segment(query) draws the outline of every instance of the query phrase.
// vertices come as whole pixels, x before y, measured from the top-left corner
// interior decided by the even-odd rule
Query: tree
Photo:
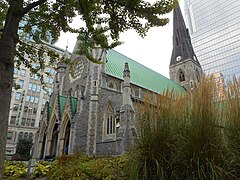
[[[39,73],[39,70],[44,71],[44,63],[43,58],[46,53],[52,57],[53,61],[59,58],[53,52],[46,49],[45,42],[54,43],[58,38],[61,31],[67,32],[68,31],[82,34],[85,40],[92,39],[87,45],[86,49],[80,52],[89,55],[87,50],[97,44],[101,45],[104,48],[112,48],[119,44],[119,34],[129,29],[135,29],[140,36],[144,37],[149,28],[156,26],[162,26],[168,23],[169,19],[160,16],[171,11],[177,3],[177,0],[162,0],[156,1],[153,5],[143,0],[53,0],[1,0],[0,3],[0,133],[0,179],[2,179],[7,129],[12,87],[13,85],[13,74],[14,62],[18,66],[23,63],[35,73]],[[70,27],[70,24],[76,16],[85,22],[85,26],[77,30]],[[33,68],[30,64],[35,61],[39,62],[41,67]],[[101,24],[102,28],[97,28],[97,24]],[[109,40],[114,43],[109,44]],[[25,60],[27,55],[28,61]]]
[[[13,159],[20,160],[25,160],[25,161],[30,159],[31,157],[30,152],[33,145],[32,139],[24,138],[25,139],[20,139],[17,144],[15,156],[14,154]]]

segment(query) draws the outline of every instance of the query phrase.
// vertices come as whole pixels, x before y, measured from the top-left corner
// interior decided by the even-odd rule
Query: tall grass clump
[[[129,170],[130,174],[130,179],[149,179],[153,180],[158,179],[169,179],[173,170],[172,162],[173,162],[178,139],[176,131],[178,124],[177,119],[176,112],[174,112],[174,103],[170,103],[173,101],[173,93],[166,93],[166,96],[158,96],[154,103],[150,96],[146,96],[144,104],[138,104],[137,108],[139,113],[139,122],[140,136],[136,143],[136,145],[130,156],[129,163],[130,161],[130,166]]]
[[[176,170],[175,174],[178,179],[198,179],[202,180],[209,179],[224,179],[228,178],[228,173],[223,169],[224,161],[223,152],[224,148],[223,127],[223,120],[222,122],[223,113],[222,102],[218,101],[218,96],[216,87],[213,78],[209,78],[203,77],[202,81],[195,90],[185,95],[183,99],[179,99],[176,101],[180,101],[184,100],[185,102],[184,106],[180,108],[187,109],[181,112],[185,112],[185,118],[181,119],[182,123],[182,130],[180,135],[179,145],[175,155],[175,162]]]
[[[231,82],[229,82],[228,88],[225,95],[226,99],[227,99],[224,105],[226,124],[225,134],[226,140],[227,151],[226,152],[226,163],[227,169],[237,178],[235,179],[240,179],[240,78],[237,82],[236,78]]]
[[[156,103],[148,97],[144,99],[144,104],[138,106],[139,116],[139,126],[140,130],[139,137],[133,150],[130,155],[130,162],[129,175],[130,179],[178,179],[182,180],[189,179],[200,179],[198,180],[214,179],[218,180],[225,179],[234,179],[231,173],[226,167],[226,161],[225,156],[226,144],[224,135],[225,129],[225,102],[220,100],[219,95],[219,90],[213,78],[207,78],[204,76],[201,82],[197,84],[195,89],[186,93],[181,96],[174,96],[173,92],[158,96]]]

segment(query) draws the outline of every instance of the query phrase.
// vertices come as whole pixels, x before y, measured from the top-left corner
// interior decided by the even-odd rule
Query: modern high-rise
[[[240,0],[184,0],[184,7],[186,22],[189,29],[190,34],[195,52],[201,65],[203,69],[207,74],[220,73],[223,75],[225,82],[232,79],[234,75],[238,77],[240,76],[240,12],[239,8],[240,6]]]
[[[18,68],[14,67],[14,82],[20,87],[18,90],[12,89],[12,95],[9,116],[9,121],[7,138],[6,153],[7,156],[11,156],[15,153],[16,149],[16,145],[19,139],[24,138],[34,139],[35,134],[38,129],[39,122],[41,117],[41,113],[45,104],[53,90],[53,87],[55,75],[55,70],[51,67],[46,67],[44,71],[40,71],[44,78],[45,88],[43,89],[39,76],[37,74],[33,74],[30,70],[23,65]],[[56,52],[60,54],[60,56],[64,55],[66,52],[58,47],[47,45],[47,47]],[[47,65],[50,59],[47,55],[45,58],[45,65]],[[36,63],[31,65],[34,68],[40,65]]]

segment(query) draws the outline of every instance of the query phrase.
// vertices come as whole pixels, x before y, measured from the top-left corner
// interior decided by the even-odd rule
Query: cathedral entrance
[[[52,134],[51,146],[50,151],[50,155],[52,158],[56,156],[57,155],[57,151],[58,137],[58,124],[55,124]]]
[[[67,154],[69,153],[69,144],[70,136],[70,132],[71,124],[70,126],[70,121],[69,119],[65,130],[64,141],[64,152],[62,153]]]

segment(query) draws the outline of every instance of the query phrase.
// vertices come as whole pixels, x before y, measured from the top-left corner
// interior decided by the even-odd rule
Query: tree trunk
[[[9,112],[10,108],[11,96],[13,81],[14,59],[15,54],[16,50],[16,46],[18,39],[18,35],[17,35],[19,23],[22,15],[21,15],[23,4],[23,0],[11,0],[9,8],[7,14],[5,24],[3,31],[3,34],[0,40],[0,179],[3,179],[4,171],[4,164],[7,135],[8,124]]]

